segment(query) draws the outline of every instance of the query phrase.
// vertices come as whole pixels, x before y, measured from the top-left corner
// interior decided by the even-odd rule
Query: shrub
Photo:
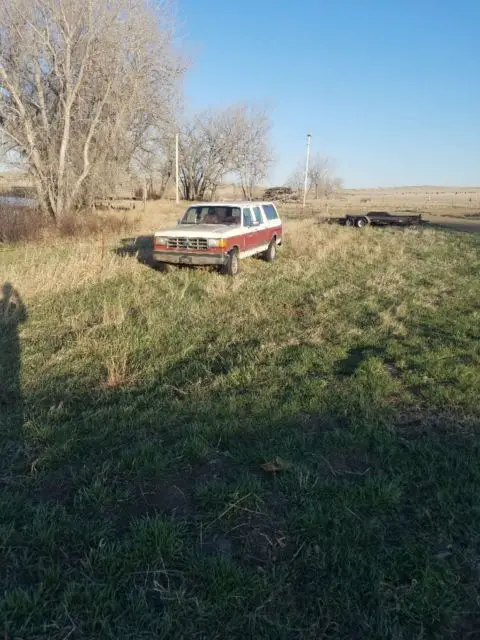
[[[165,189],[163,189],[163,193],[161,190],[160,192],[150,187],[149,187],[146,194],[147,200],[161,200],[163,197]],[[135,189],[134,196],[135,200],[143,200],[143,187],[138,187]]]
[[[75,214],[63,217],[58,224],[57,231],[61,237],[70,237],[94,235],[105,233],[127,232],[131,231],[139,219],[129,219],[125,216],[120,218],[113,214],[108,215],[104,215],[96,213],[85,213],[83,214]]]
[[[102,233],[130,232],[138,222],[138,218],[130,219],[126,216],[120,217],[113,214],[107,215],[87,212],[63,217],[56,226],[52,220],[41,215],[36,208],[8,205],[0,205],[0,243],[15,243],[38,239],[46,232],[63,237],[72,237],[94,235]]]
[[[47,222],[39,213],[35,208],[22,206],[8,205],[0,205],[0,243],[11,243],[23,241],[36,238],[46,226]]]

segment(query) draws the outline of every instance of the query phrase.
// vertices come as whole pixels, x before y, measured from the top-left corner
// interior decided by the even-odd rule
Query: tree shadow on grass
[[[153,264],[154,235],[141,235],[136,237],[124,238],[120,241],[120,246],[113,250],[116,255],[124,257],[125,256],[136,256],[139,262],[149,265]]]
[[[4,443],[3,452],[0,462],[0,470],[11,468],[16,466],[22,454],[23,446],[24,403],[21,386],[21,351],[19,333],[19,327],[27,318],[27,311],[17,290],[9,283],[5,283],[2,288],[2,296],[0,300],[0,424],[1,432],[0,436]]]
[[[367,357],[382,357],[385,353],[385,346],[371,345],[367,345],[365,346],[357,346],[350,348],[345,358],[337,362],[336,364],[337,374],[344,376],[349,376],[354,374]]]
[[[64,598],[61,610],[53,608],[60,588],[50,597],[56,625],[66,609],[78,625],[89,631],[89,607],[81,610],[74,586],[94,598],[100,584],[114,584],[115,604],[99,601],[94,605],[125,625],[123,636],[132,637],[141,619],[144,631],[159,633],[167,619],[176,621],[170,637],[243,636],[303,638],[320,637],[326,623],[334,625],[339,637],[380,638],[385,629],[398,624],[398,599],[407,612],[401,627],[403,635],[422,633],[444,634],[456,620],[441,613],[446,610],[469,611],[473,605],[466,591],[471,579],[466,567],[443,565],[442,554],[456,552],[470,559],[474,545],[470,537],[476,525],[471,503],[479,473],[474,464],[471,442],[406,442],[394,432],[380,404],[375,417],[362,415],[365,398],[356,405],[355,397],[365,392],[355,374],[359,359],[371,355],[370,350],[349,354],[342,377],[328,389],[320,376],[289,377],[278,366],[283,362],[308,366],[308,345],[287,349],[276,358],[261,360],[257,340],[240,340],[226,350],[212,340],[184,356],[148,382],[133,387],[99,388],[66,399],[52,393],[41,403],[30,397],[47,429],[35,476],[4,509],[20,539],[33,519],[37,524],[24,546],[35,548],[45,567],[62,572]],[[7,560],[9,587],[37,584],[37,564],[19,570],[16,552]],[[251,378],[241,376],[238,369],[256,361]],[[129,599],[139,591],[146,597],[133,607]],[[452,468],[456,471],[455,483],[444,483]],[[52,530],[45,523],[55,518],[59,524]],[[169,591],[178,582],[178,598]],[[143,583],[132,584],[139,572]],[[268,461],[275,472],[261,467]]]

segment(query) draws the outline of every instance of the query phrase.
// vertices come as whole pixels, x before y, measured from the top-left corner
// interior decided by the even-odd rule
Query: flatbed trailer
[[[422,223],[422,218],[421,214],[415,215],[397,215],[386,212],[381,212],[374,211],[363,214],[345,214],[345,226],[354,226],[358,228],[362,228],[369,225],[374,226],[400,226],[404,227],[409,226],[415,226]]]

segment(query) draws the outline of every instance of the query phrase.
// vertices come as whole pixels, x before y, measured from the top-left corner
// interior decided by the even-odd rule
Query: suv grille
[[[203,238],[185,238],[180,237],[176,238],[168,238],[168,242],[167,247],[173,249],[183,249],[206,250],[208,247],[208,243],[207,239]]]

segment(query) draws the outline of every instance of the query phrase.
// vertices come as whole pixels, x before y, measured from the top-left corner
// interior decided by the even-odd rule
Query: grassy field
[[[0,332],[0,591],[0,631],[8,639],[144,638],[387,639],[480,638],[480,470],[479,457],[480,323],[479,236],[432,229],[355,231],[289,215],[284,246],[276,264],[247,260],[239,277],[233,280],[207,271],[178,270],[164,275],[111,252],[116,238],[109,238],[103,259],[98,239],[41,242],[0,251],[1,284],[8,281],[18,289],[16,313],[3,304]]]

